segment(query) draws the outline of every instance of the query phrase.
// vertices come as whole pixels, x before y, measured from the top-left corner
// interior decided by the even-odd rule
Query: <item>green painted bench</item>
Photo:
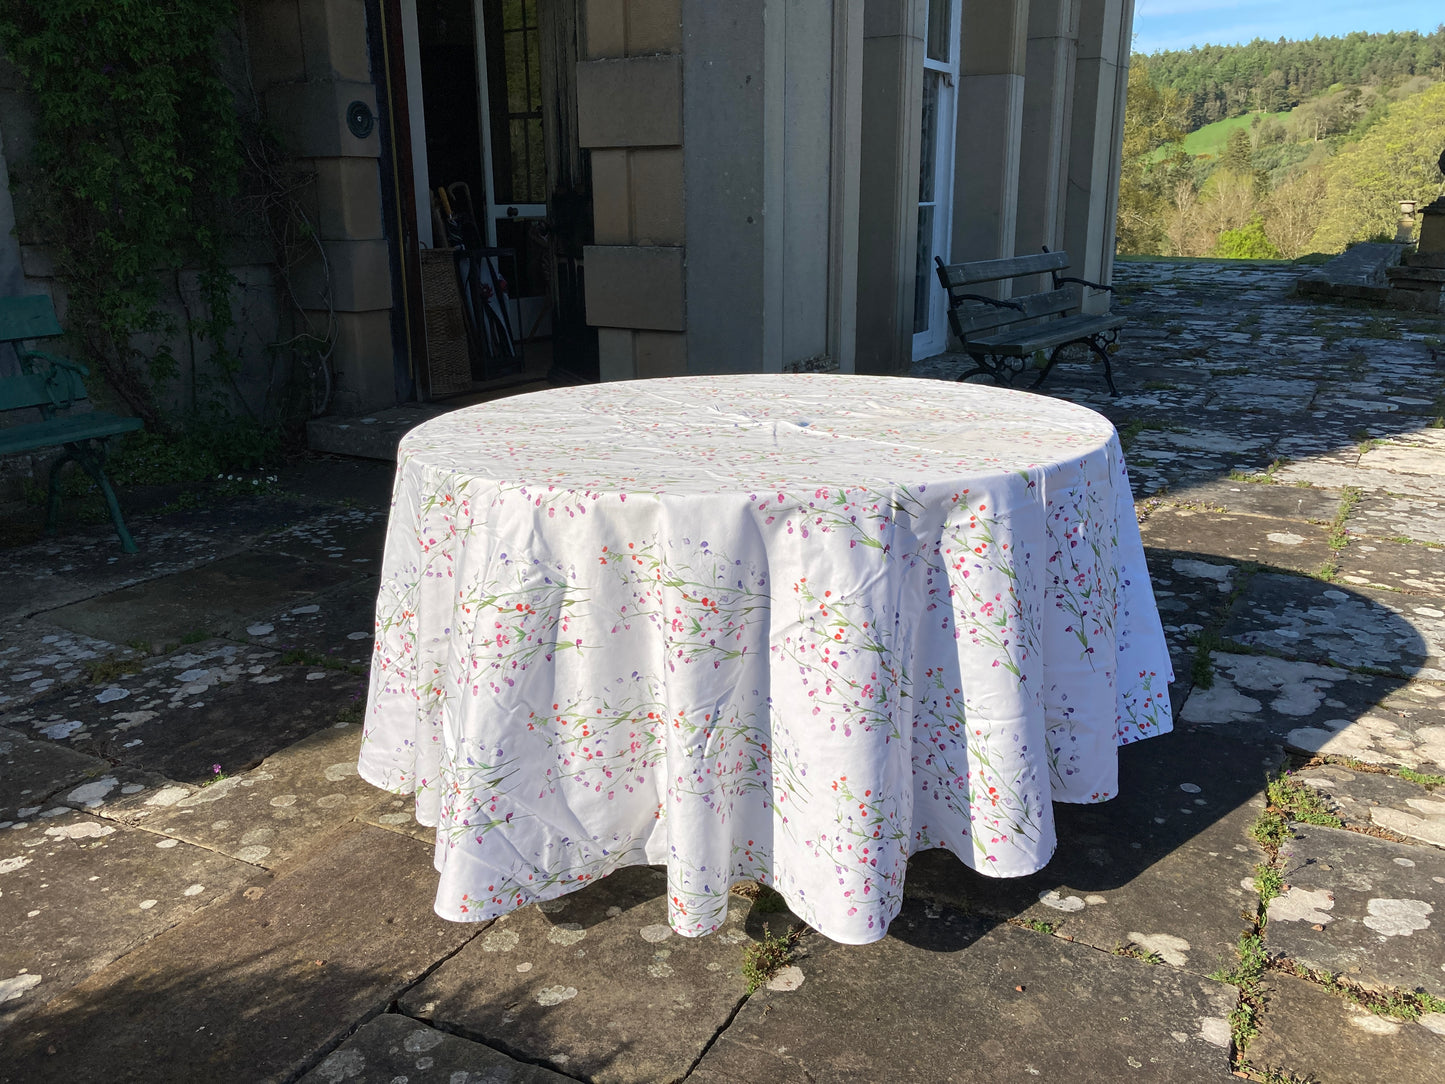
[[[0,347],[10,343],[19,359],[21,371],[17,375],[0,376],[0,412],[39,407],[40,420],[0,426],[0,455],[24,454],[52,447],[64,449],[50,471],[47,530],[55,528],[60,498],[58,483],[63,465],[74,459],[90,476],[103,494],[123,550],[132,554],[138,549],[124,522],[115,494],[103,470],[108,442],[112,437],[142,428],[142,420],[99,411],[73,409],[88,398],[83,380],[89,370],[73,361],[24,347],[28,341],[61,336],[61,331],[49,296],[0,297]]]

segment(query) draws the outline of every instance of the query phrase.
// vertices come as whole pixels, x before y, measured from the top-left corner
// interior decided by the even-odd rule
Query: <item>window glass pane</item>
[[[951,22],[952,0],[929,0],[927,32],[927,55],[930,60],[946,63],[952,60]]]
[[[502,22],[504,29],[520,29],[524,24],[524,0],[503,0],[502,7],[503,11]]]
[[[524,113],[530,111],[526,81],[525,56],[525,34],[521,31],[505,33],[505,59],[507,106],[508,111],[512,113]]]
[[[529,111],[540,113],[542,108],[540,82],[540,34],[535,28],[526,32],[527,87],[529,96]]]
[[[918,216],[917,239],[917,257],[915,283],[915,304],[913,328],[914,334],[926,332],[929,328],[934,277],[933,270],[933,241],[935,209],[931,206],[920,206]]]
[[[935,177],[937,170],[939,92],[941,80],[941,73],[925,69],[922,111],[922,135],[920,161],[919,203],[933,202],[935,198]]]

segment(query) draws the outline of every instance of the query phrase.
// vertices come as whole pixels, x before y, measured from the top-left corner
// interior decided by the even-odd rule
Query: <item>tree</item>
[[[1182,104],[1178,93],[1172,90],[1160,91],[1150,80],[1148,66],[1138,57],[1130,65],[1128,77],[1117,221],[1117,251],[1127,253],[1152,253],[1158,251],[1164,239],[1163,225],[1168,203],[1164,193],[1172,168],[1177,168],[1182,152],[1158,162],[1152,161],[1160,149],[1183,140],[1181,121]]]
[[[1246,259],[1262,259],[1279,258],[1281,253],[1267,237],[1261,216],[1257,214],[1244,226],[1221,233],[1211,255],[1229,258]]]
[[[1326,190],[1326,181],[1320,169],[1309,169],[1297,174],[1274,190],[1267,201],[1263,215],[1264,232],[1269,241],[1287,258],[1296,259],[1308,251],[1322,215],[1322,203]]]
[[[1236,128],[1229,133],[1226,148],[1221,156],[1220,163],[1221,168],[1237,174],[1247,174],[1251,172],[1252,143],[1248,132],[1241,128]]]
[[[1312,243],[1319,251],[1337,251],[1352,242],[1383,234],[1393,236],[1399,213],[1398,202],[1404,200],[1428,202],[1440,194],[1442,177],[1436,162],[1445,143],[1445,84],[1440,84],[1393,105],[1378,123],[1356,142],[1347,146],[1325,165],[1327,188],[1321,222]]]

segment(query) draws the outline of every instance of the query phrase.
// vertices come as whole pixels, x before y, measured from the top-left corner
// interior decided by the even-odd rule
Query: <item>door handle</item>
[[[509,206],[506,211],[506,215],[510,218],[516,217],[520,214],[518,207],[514,206]]]

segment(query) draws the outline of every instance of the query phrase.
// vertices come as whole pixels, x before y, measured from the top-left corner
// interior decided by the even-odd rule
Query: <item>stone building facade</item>
[[[429,393],[423,269],[440,227],[430,195],[444,185],[472,212],[486,241],[516,250],[517,324],[551,339],[553,359],[579,375],[613,379],[704,373],[814,369],[890,374],[947,347],[943,304],[930,258],[957,261],[1067,248],[1077,275],[1106,282],[1110,274],[1133,0],[241,0],[250,81],[285,148],[314,175],[313,208],[322,254],[298,295],[326,308],[334,331],[335,409],[369,411]],[[32,288],[44,262],[21,246]],[[13,158],[7,101],[0,101],[0,131]]]

